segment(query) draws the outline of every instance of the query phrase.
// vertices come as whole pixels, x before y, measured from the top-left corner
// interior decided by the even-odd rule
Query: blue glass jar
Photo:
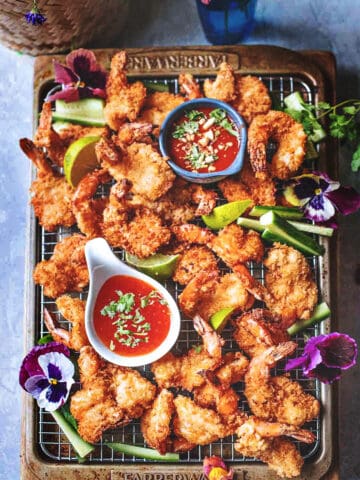
[[[254,26],[254,17],[256,4],[257,0],[211,0],[204,3],[200,0],[196,0],[199,15],[207,40],[211,43],[216,45],[237,43],[245,39],[251,32]]]

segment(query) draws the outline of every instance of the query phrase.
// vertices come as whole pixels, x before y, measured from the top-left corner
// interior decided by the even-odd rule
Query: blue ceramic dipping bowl
[[[236,173],[240,171],[243,165],[247,138],[247,132],[246,125],[244,120],[237,111],[227,104],[218,100],[207,98],[201,98],[184,102],[169,113],[162,125],[159,138],[159,145],[162,155],[169,158],[169,164],[176,174],[188,181],[201,184],[217,182],[228,176]],[[223,170],[214,172],[204,173],[191,172],[178,166],[171,158],[169,153],[168,144],[174,123],[187,111],[196,109],[200,107],[217,108],[224,109],[229,117],[239,129],[239,141],[240,147],[237,155],[230,166]]]

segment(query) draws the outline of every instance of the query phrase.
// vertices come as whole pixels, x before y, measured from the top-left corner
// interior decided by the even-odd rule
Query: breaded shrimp
[[[281,325],[278,318],[273,317],[270,311],[263,309],[253,309],[252,311],[246,312],[234,320],[233,322],[235,329],[233,336],[239,346],[248,356],[252,357],[261,353],[269,347],[289,340],[289,336],[286,331]]]
[[[67,237],[55,246],[53,254],[49,260],[43,260],[36,265],[33,275],[35,283],[43,286],[44,294],[51,298],[56,298],[67,292],[76,291],[82,291],[84,287],[88,285],[89,277],[85,257],[84,248],[87,241],[86,237],[75,233],[74,235]]]
[[[202,337],[203,345],[204,349],[210,357],[221,359],[222,347],[225,342],[221,336],[199,315],[195,315],[193,319],[194,328],[198,334]]]
[[[125,51],[120,51],[112,57],[110,72],[107,80],[106,89],[107,98],[104,113],[107,124],[116,132],[126,120],[135,121],[145,101],[146,95],[146,87],[139,81],[129,84],[127,79],[125,67],[127,60],[127,55]]]
[[[73,209],[79,230],[85,235],[91,238],[103,235],[102,234],[102,221],[104,209],[108,203],[108,198],[106,197],[93,198],[99,186],[108,182],[111,181],[111,177],[105,169],[101,169],[88,173],[79,183],[73,196]]]
[[[59,226],[71,227],[75,222],[75,217],[73,212],[71,198],[72,200],[73,190],[63,175],[56,174],[48,162],[42,149],[37,147],[31,140],[24,138],[20,140],[20,147],[25,154],[34,164],[38,170],[37,178],[32,184],[30,189],[31,195],[31,204],[33,205],[35,214],[38,219],[40,224],[48,231],[53,231]]]
[[[276,205],[276,190],[274,182],[270,177],[264,179],[256,177],[248,159],[244,164],[239,174],[232,176],[230,176],[219,182],[218,185],[224,196],[229,202],[250,199],[253,201],[252,206],[257,205]]]
[[[168,114],[175,108],[184,102],[184,98],[180,95],[175,94],[168,92],[154,92],[146,97],[146,99],[144,103],[144,107],[139,116],[138,119],[141,122],[147,122],[155,126],[160,127]]]
[[[217,262],[215,257],[211,250],[204,246],[193,246],[187,249],[181,256],[176,265],[176,267],[172,277],[174,281],[184,285],[188,284],[192,279],[202,272],[211,272],[217,270]]]
[[[236,432],[238,438],[234,446],[236,451],[245,456],[250,457],[254,457],[264,462],[281,477],[291,478],[299,476],[304,461],[301,455],[292,442],[282,437],[284,435],[292,437],[306,443],[312,443],[315,439],[312,433],[295,427],[277,423],[269,423],[252,416],[239,427]]]
[[[319,401],[312,396],[304,392],[300,384],[285,377],[271,377],[270,370],[275,366],[278,361],[294,351],[297,346],[295,342],[285,342],[274,346],[270,347],[252,359],[245,377],[245,395],[252,411],[256,416],[266,420],[277,421],[297,426],[300,426],[316,417],[319,413]]]
[[[152,406],[147,410],[145,412],[141,418],[141,431],[148,446],[157,450],[162,454],[165,454],[168,448],[170,442],[171,428],[171,421],[174,410],[174,397],[172,393],[166,389],[162,389],[159,394],[155,399]]]
[[[192,74],[188,73],[180,73],[178,81],[181,93],[184,94],[187,99],[190,100],[198,98],[202,98],[204,96],[201,91],[200,86],[194,78]]]
[[[52,117],[51,102],[44,102],[43,105],[38,127],[34,139],[34,143],[37,148],[46,148],[47,157],[58,166],[63,166],[64,156],[68,145],[52,127]]]
[[[235,75],[236,98],[232,103],[232,105],[240,114],[249,125],[256,115],[268,113],[271,107],[271,99],[267,88],[263,82],[256,77],[248,75],[247,76]]]
[[[255,173],[260,178],[268,178],[270,169],[271,176],[282,179],[286,179],[295,174],[302,164],[305,157],[306,149],[305,151],[307,137],[301,124],[296,122],[291,116],[283,112],[271,110],[266,115],[257,115],[251,123],[248,132],[248,142],[247,146],[250,157],[250,162]],[[266,147],[269,140],[273,140],[278,144],[277,150],[272,159],[271,165],[269,170],[266,160]]]
[[[265,295],[264,299],[267,306],[273,314],[278,315],[282,320],[283,327],[287,327],[298,319],[309,319],[318,301],[318,290],[308,263],[305,257],[297,250],[291,247],[274,242],[274,246],[269,251],[267,257],[263,262],[266,268],[265,279]]]
[[[55,341],[62,343],[71,349],[78,351],[84,346],[89,345],[89,341],[85,329],[85,301],[78,298],[74,298],[64,294],[56,299],[56,304],[60,312],[65,319],[71,322],[72,326],[70,331],[64,329],[59,326],[54,318],[47,309],[44,309],[44,321],[49,332]]]
[[[215,372],[216,377],[223,386],[229,386],[233,384],[243,380],[246,372],[248,368],[249,362],[247,358],[240,352],[228,352],[223,355],[223,364]]]
[[[215,80],[206,79],[203,86],[204,92],[206,97],[216,99],[225,102],[229,102],[233,101],[236,97],[235,78],[232,67],[225,62],[221,63]]]

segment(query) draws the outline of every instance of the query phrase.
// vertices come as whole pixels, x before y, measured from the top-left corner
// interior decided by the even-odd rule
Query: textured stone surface
[[[32,75],[33,59],[0,47],[0,160],[1,164],[0,183],[0,228],[2,267],[2,287],[0,291],[0,302],[2,309],[0,320],[2,342],[0,352],[0,478],[6,480],[19,478],[20,391],[17,385],[18,368],[22,357],[22,338],[24,259],[26,220],[29,178],[29,164],[18,148],[18,138],[31,135],[32,95]],[[359,30],[360,12],[358,0],[293,0],[289,2],[282,0],[259,0],[257,11],[257,26],[247,43],[273,44],[295,49],[321,49],[334,51],[338,62],[338,98],[360,97],[360,34]],[[184,0],[180,2],[173,0],[132,0],[130,15],[125,30],[120,34],[115,33],[112,45],[95,45],[133,47],[138,46],[207,44],[201,29],[193,0]],[[360,234],[360,215],[355,215],[342,221],[339,233],[339,251],[342,264],[338,291],[340,328],[360,340],[360,258],[359,254]],[[341,479],[354,480],[360,478],[360,462],[358,453],[360,448],[359,414],[360,406],[360,374],[358,367],[346,373],[340,384],[340,445]],[[360,174],[351,173],[348,152],[341,151],[341,180],[360,189]]]

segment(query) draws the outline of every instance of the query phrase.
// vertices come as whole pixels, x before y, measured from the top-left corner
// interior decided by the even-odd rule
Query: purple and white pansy
[[[318,223],[326,222],[333,218],[337,210],[344,215],[352,214],[360,208],[360,195],[351,187],[342,187],[339,182],[332,180],[326,173],[314,171],[314,172],[294,177],[285,182],[285,187],[284,191],[285,197],[292,203],[299,206],[303,211],[305,217]]]
[[[68,348],[61,344],[56,342],[51,342],[44,345],[36,346],[27,354],[23,361],[20,369],[19,380],[21,386],[37,400],[38,405],[46,410],[51,412],[64,405],[69,395],[71,387],[74,382],[74,366],[72,362],[69,358],[70,352]]]
[[[339,379],[343,370],[346,370],[355,365],[357,358],[357,344],[353,338],[345,334],[335,332],[328,334],[310,338],[307,342],[302,356],[288,361],[285,368],[286,371],[297,368],[302,368],[304,376],[311,378],[316,378],[325,383],[330,383]]]

